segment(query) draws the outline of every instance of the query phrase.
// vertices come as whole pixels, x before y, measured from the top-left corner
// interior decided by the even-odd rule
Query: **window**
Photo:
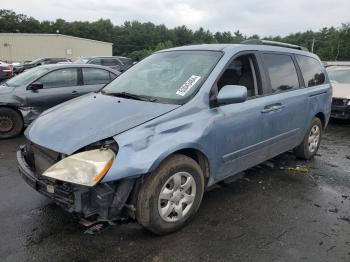
[[[142,96],[161,103],[167,103],[182,104],[188,101],[194,95],[204,82],[221,57],[223,52],[215,51],[170,51],[156,53],[146,58],[119,76],[105,87],[102,92],[106,95],[116,93],[127,92],[135,95]]]
[[[51,72],[37,80],[36,83],[40,83],[43,84],[43,88],[53,88],[62,87],[77,86],[77,69],[75,68],[64,68],[66,69],[61,69]]]
[[[116,59],[102,59],[102,64],[106,66],[117,66],[122,64]]]
[[[121,57],[119,59],[122,63],[127,64],[132,64],[133,60],[132,62],[132,59]]]
[[[88,63],[91,64],[102,65],[102,60],[98,58],[96,58],[92,60]]]
[[[111,81],[113,80],[118,76],[110,72],[110,77]]]
[[[270,54],[263,54],[264,63],[267,69],[271,84],[272,92],[277,92],[297,88],[299,87],[299,82],[296,69],[294,63],[290,55]]]
[[[248,97],[253,97],[263,93],[258,91],[262,89],[258,87],[258,80],[256,76],[256,71],[254,68],[254,63],[255,59],[253,55],[242,55],[234,60],[226,69],[222,76],[220,78],[217,84],[218,88],[218,92],[224,85],[239,85],[247,87],[247,93]]]
[[[328,73],[329,79],[333,82],[344,84],[350,84],[350,69],[344,68],[346,69],[340,69],[338,68],[334,69],[330,68],[332,69],[327,69]]]
[[[48,68],[44,67],[37,67],[27,70],[20,74],[6,81],[7,86],[16,87],[30,84],[31,82],[47,73],[49,70]]]
[[[298,63],[300,66],[305,83],[306,87],[310,87],[320,85],[324,83],[325,81],[325,75],[319,62],[319,61],[313,58],[305,56],[300,55],[296,55]]]
[[[106,84],[110,82],[110,73],[107,71],[102,69],[90,68],[82,68],[83,75],[84,81],[84,85],[93,85]]]

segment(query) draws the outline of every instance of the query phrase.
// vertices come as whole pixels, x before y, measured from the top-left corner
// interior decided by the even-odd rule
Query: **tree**
[[[108,19],[100,19],[94,22],[80,21],[68,22],[62,19],[58,19],[54,21],[41,21],[23,14],[17,14],[10,10],[0,9],[0,32],[7,33],[54,33],[58,32],[63,34],[109,42],[113,43],[113,54],[129,56],[136,60],[140,60],[154,52],[162,49],[177,46],[202,43],[240,43],[244,40],[253,38],[260,39],[259,35],[253,35],[248,37],[238,30],[232,33],[229,31],[213,33],[201,27],[197,30],[193,31],[184,25],[170,29],[163,25],[156,25],[150,22],[144,23],[136,21],[127,21],[121,25],[115,25]],[[326,27],[316,32],[310,30],[303,32],[293,33],[283,37],[279,36],[270,36],[262,39],[265,39],[301,45],[311,49],[324,60],[350,60],[350,22],[342,25],[338,28],[334,27]]]

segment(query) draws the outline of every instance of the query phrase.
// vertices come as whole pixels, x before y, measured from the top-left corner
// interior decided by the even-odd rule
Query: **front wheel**
[[[173,155],[166,160],[156,170],[147,176],[139,191],[138,196],[136,212],[136,217],[139,223],[149,230],[159,235],[173,232],[180,229],[189,222],[199,208],[202,198],[204,190],[204,179],[202,170],[194,160],[184,155]]]
[[[0,139],[2,139],[11,138],[19,135],[23,129],[23,121],[21,115],[16,111],[10,108],[4,107],[0,107]]]
[[[298,158],[308,160],[312,158],[317,152],[318,149],[320,145],[323,129],[322,123],[320,119],[316,117],[312,120],[312,122],[306,134],[302,143],[296,148],[295,149],[295,153]]]

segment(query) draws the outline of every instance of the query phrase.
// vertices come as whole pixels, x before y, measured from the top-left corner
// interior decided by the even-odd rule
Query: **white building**
[[[40,34],[18,33],[0,33],[0,61],[14,62],[19,61],[31,61],[38,58],[68,58],[73,61],[82,56],[111,56],[113,45],[112,43],[105,42],[59,34]]]

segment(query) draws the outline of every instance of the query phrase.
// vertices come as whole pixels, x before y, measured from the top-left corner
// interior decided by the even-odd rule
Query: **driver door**
[[[80,85],[78,75],[78,68],[63,68],[52,71],[38,79],[34,83],[43,85],[43,89],[33,90],[27,90],[27,103],[29,107],[33,107],[38,110],[43,111],[56,105],[76,97],[79,95],[79,91]]]
[[[265,131],[267,127],[264,117],[261,112],[266,103],[266,99],[263,95],[263,86],[262,77],[259,72],[258,61],[254,52],[237,56],[226,68],[217,83],[218,93],[223,86],[230,85],[239,85],[247,87],[247,93],[248,97],[247,101],[241,103],[222,105],[212,109],[215,116],[214,121],[217,145],[215,145],[219,163],[217,163],[218,170],[216,180],[221,180],[229,176],[240,172],[265,160],[268,156],[268,148],[265,142]]]

